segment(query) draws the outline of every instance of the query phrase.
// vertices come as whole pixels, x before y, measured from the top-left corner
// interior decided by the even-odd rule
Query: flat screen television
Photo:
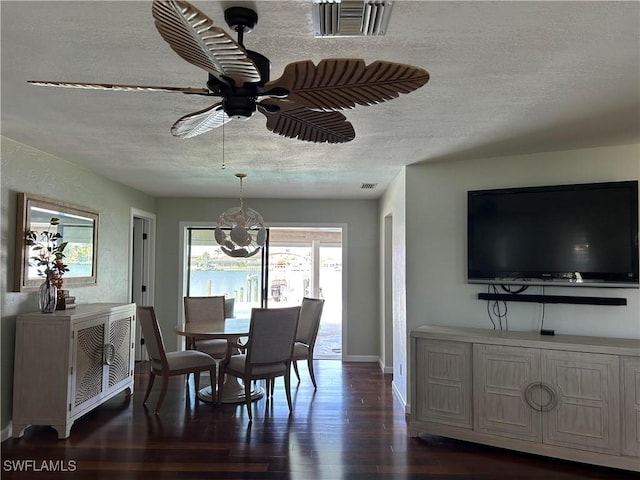
[[[468,283],[516,284],[624,287],[639,287],[638,212],[638,181],[621,181],[614,182],[468,191],[467,273]]]

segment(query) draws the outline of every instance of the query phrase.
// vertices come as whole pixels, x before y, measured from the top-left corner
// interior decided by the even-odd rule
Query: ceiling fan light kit
[[[266,127],[269,131],[288,138],[317,143],[346,143],[356,138],[353,126],[339,110],[374,105],[414,91],[429,82],[429,73],[422,68],[384,61],[376,61],[368,65],[361,59],[340,58],[322,60],[315,66],[311,60],[293,62],[286,66],[281,77],[272,81],[270,77],[271,63],[266,56],[244,48],[244,35],[254,28],[258,20],[257,12],[245,7],[230,7],[225,10],[225,22],[237,35],[237,42],[202,12],[186,1],[176,0],[165,1],[155,0],[152,4],[152,13],[157,30],[173,51],[185,60],[207,72],[206,88],[127,85],[49,81],[28,81],[34,85],[119,91],[148,91],[220,97],[220,102],[180,118],[171,126],[171,133],[177,138],[190,138],[201,135],[234,120],[248,120],[258,111],[266,117]],[[335,21],[331,35],[343,35],[343,28],[355,22],[362,35],[384,34],[391,9],[391,0],[344,1],[330,2],[314,0],[314,17]]]

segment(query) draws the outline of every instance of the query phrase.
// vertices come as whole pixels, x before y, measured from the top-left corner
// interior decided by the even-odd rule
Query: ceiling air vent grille
[[[313,0],[313,11],[314,33],[316,37],[331,36],[380,36],[386,33],[392,6],[392,0]]]
[[[363,189],[374,189],[377,187],[377,183],[362,183],[360,188]]]

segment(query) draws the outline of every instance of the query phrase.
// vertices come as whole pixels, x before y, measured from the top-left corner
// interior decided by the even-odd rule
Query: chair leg
[[[291,381],[290,380],[290,368],[287,368],[287,371],[284,377],[285,383],[285,391],[290,414],[292,413],[292,405],[291,396],[290,385]]]
[[[314,390],[317,389],[317,386],[314,373],[313,362],[313,357],[311,353],[307,360],[308,368],[311,380],[314,387]]]
[[[252,421],[252,415],[251,394],[251,381],[247,380],[244,381],[245,394],[246,406],[248,414],[249,420],[250,421]]]
[[[162,376],[162,386],[161,390],[156,406],[154,414],[158,415],[159,413],[160,408],[164,400],[168,387],[169,378],[167,375],[163,375],[165,376]]]
[[[149,396],[153,386],[155,378],[155,374],[152,372],[150,372],[150,375],[148,384],[146,392],[142,403],[145,404]]]
[[[297,364],[297,361],[293,361],[292,363],[294,371],[298,381],[299,384],[300,382],[300,377]]]
[[[195,371],[193,372],[194,378],[194,384],[196,396],[199,390],[200,382],[200,371]]]

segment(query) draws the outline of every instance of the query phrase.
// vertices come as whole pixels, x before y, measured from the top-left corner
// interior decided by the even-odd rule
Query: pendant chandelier
[[[215,230],[215,238],[224,253],[229,256],[234,257],[250,257],[256,254],[264,244],[266,240],[266,230],[262,216],[256,211],[250,208],[244,207],[242,193],[243,179],[248,175],[241,173],[235,175],[240,181],[240,206],[229,208],[220,215],[217,226]]]

